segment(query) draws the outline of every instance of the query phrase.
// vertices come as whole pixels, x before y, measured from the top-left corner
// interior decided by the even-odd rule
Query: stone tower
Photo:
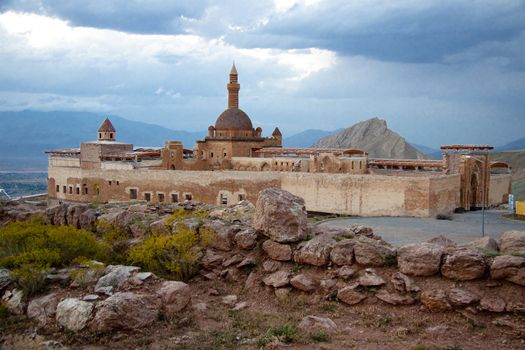
[[[239,95],[240,85],[238,82],[238,74],[235,65],[235,63],[233,63],[230,73],[229,78],[230,76],[230,81],[227,85],[228,93],[228,108],[239,108]]]
[[[116,131],[109,118],[106,118],[102,124],[100,126],[98,130],[98,141],[115,141],[116,139]]]

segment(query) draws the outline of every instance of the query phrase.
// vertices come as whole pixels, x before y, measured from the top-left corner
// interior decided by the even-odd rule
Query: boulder
[[[295,276],[290,280],[290,284],[296,288],[303,291],[308,292],[315,290],[316,286],[316,284],[314,280],[308,276],[304,274],[300,274],[296,276]]]
[[[446,294],[448,299],[452,305],[461,307],[470,305],[476,303],[480,300],[479,296],[474,293],[464,289],[458,288],[453,288],[448,290]]]
[[[95,209],[87,209],[81,213],[79,218],[78,223],[79,228],[84,230],[91,231],[95,231],[95,228],[97,220],[97,213]]]
[[[255,207],[250,201],[244,200],[236,204],[228,207],[214,210],[210,212],[209,217],[216,219],[220,219],[226,221],[232,222],[237,221],[241,222],[246,223],[252,220],[255,212]]]
[[[350,228],[351,233],[352,232],[356,235],[361,235],[369,237],[372,237],[373,235],[373,229],[370,227],[369,227],[362,225],[357,224],[353,224]]]
[[[439,245],[446,249],[450,248],[454,248],[457,246],[455,242],[442,235],[439,235],[439,236],[432,238],[426,242],[429,243]]]
[[[445,250],[442,246],[430,243],[421,243],[419,244],[412,244],[406,245],[398,249],[398,255],[397,257],[399,270],[403,273],[416,276],[430,276],[439,272],[442,258]]]
[[[305,317],[300,321],[298,325],[298,329],[306,333],[320,332],[325,333],[333,333],[337,332],[337,326],[335,322],[329,318],[325,318],[311,315]]]
[[[99,332],[107,332],[119,330],[125,330],[142,329],[152,324],[157,319],[160,308],[160,303],[157,299],[150,295],[141,295],[130,292],[118,292],[98,304],[96,308],[96,314],[91,325],[93,330]]]
[[[245,267],[256,266],[257,264],[257,259],[253,256],[247,256],[241,261],[237,264],[237,268],[241,268]]]
[[[240,254],[236,254],[223,261],[222,266],[224,267],[228,267],[232,265],[240,263],[245,258]]]
[[[212,270],[223,264],[224,259],[223,255],[220,254],[215,251],[210,249],[206,249],[205,253],[201,260],[201,264],[205,269]]]
[[[4,305],[6,306],[10,313],[17,315],[23,315],[25,312],[26,303],[25,305],[23,298],[24,296],[22,290],[15,289],[5,292],[1,300]]]
[[[496,240],[490,237],[484,237],[467,243],[462,246],[464,247],[480,251],[481,253],[492,252],[490,251],[495,252],[499,251],[499,246]]]
[[[342,266],[345,265],[352,265],[354,261],[354,248],[355,240],[349,239],[343,239],[335,244],[333,248],[330,253],[330,259],[334,264]]]
[[[242,249],[249,250],[254,248],[257,242],[257,237],[258,237],[256,232],[254,228],[249,228],[245,229],[235,234],[234,240],[236,245],[240,248]]]
[[[262,275],[260,272],[256,271],[252,271],[248,276],[245,282],[244,287],[245,290],[249,290],[252,292],[257,292],[257,291],[261,285]]]
[[[363,294],[357,291],[356,289],[358,285],[354,284],[343,288],[337,291],[337,298],[341,301],[349,305],[354,305],[359,303],[366,299],[366,295]]]
[[[87,210],[88,206],[85,204],[76,204],[72,205],[69,205],[67,209],[66,216],[66,220],[67,224],[73,226],[77,228],[80,228],[80,218],[83,212]]]
[[[215,234],[209,245],[212,249],[213,248],[224,251],[231,251],[233,247],[233,240],[236,234],[242,230],[242,227],[238,225],[228,225],[223,222],[219,220],[215,220],[205,223],[204,227],[212,230]]]
[[[79,331],[86,327],[87,323],[91,319],[93,308],[93,304],[74,298],[67,298],[62,301],[57,305],[56,312],[56,319],[59,324],[65,328],[72,331]]]
[[[164,216],[166,217],[163,217],[158,220],[152,222],[149,226],[149,231],[153,233],[160,234],[170,234],[170,228],[168,224],[168,216]]]
[[[58,303],[57,295],[53,293],[48,295],[44,296],[31,300],[28,304],[27,310],[27,314],[28,318],[36,320],[41,326],[45,326],[53,320],[54,320]]]
[[[390,292],[385,289],[382,289],[375,293],[375,297],[376,297],[380,300],[392,305],[408,305],[412,304],[416,302],[416,299],[409,294],[405,294],[403,295],[396,292]]]
[[[9,270],[2,268],[0,268],[0,293],[9,286],[10,282],[11,284],[10,272]]]
[[[264,242],[262,246],[263,249],[270,258],[274,260],[283,261],[288,261],[292,259],[292,252],[291,247],[287,244],[281,244],[273,241],[269,239]]]
[[[500,238],[500,251],[505,254],[518,253],[525,253],[525,231],[507,231],[502,234]]]
[[[289,284],[290,280],[290,273],[286,271],[277,271],[268,276],[263,279],[263,283],[269,286],[273,286],[275,288],[283,287]]]
[[[191,299],[191,290],[189,286],[185,283],[178,281],[164,281],[159,288],[156,293],[161,297],[162,302],[167,315],[173,315],[182,310],[187,306]]]
[[[391,283],[393,284],[395,290],[401,293],[415,293],[420,292],[420,288],[416,285],[412,279],[406,275],[400,272],[396,272],[392,277],[391,279]]]
[[[67,223],[67,211],[68,205],[66,204],[60,204],[53,206],[49,207],[46,209],[46,213],[47,221],[51,224],[58,226],[59,225],[66,225]]]
[[[482,297],[480,301],[479,309],[482,310],[493,312],[504,312],[506,307],[506,301],[501,298],[497,296],[493,295],[487,295],[483,297]]]
[[[99,278],[95,287],[95,292],[105,287],[111,287],[116,288],[122,283],[131,277],[131,273],[140,270],[140,267],[119,265],[108,265],[105,270],[105,274]]]
[[[299,249],[295,252],[294,257],[294,261],[298,263],[308,264],[316,266],[323,266],[328,264],[331,250],[335,246],[336,242],[329,234],[322,234],[317,236],[306,242],[301,243]]]
[[[434,290],[426,290],[421,293],[421,302],[429,311],[434,312],[441,312],[453,309],[452,308],[447,299],[446,295],[444,291],[440,289]]]
[[[282,263],[272,260],[265,260],[262,265],[265,272],[274,272],[278,270],[282,267]]]
[[[447,254],[441,267],[441,272],[444,277],[461,281],[471,280],[483,277],[487,269],[487,267],[483,255],[478,251],[467,248],[458,248]]]
[[[396,251],[392,246],[380,240],[369,238],[365,236],[359,236],[355,238],[354,251],[355,259],[357,263],[366,266],[381,266],[388,265],[390,261],[395,261]]]
[[[525,286],[525,257],[514,256],[508,255],[504,255],[500,256],[497,256],[493,261],[490,267],[490,274],[493,279],[505,279],[518,285]]]
[[[344,279],[348,279],[352,277],[355,274],[356,270],[349,266],[343,266],[341,267],[335,271],[337,276],[338,277]]]
[[[376,273],[374,269],[368,268],[367,268],[359,279],[359,285],[366,287],[378,287],[385,284],[386,283],[384,279],[378,275]]]
[[[303,199],[278,188],[268,188],[260,191],[256,206],[254,224],[255,229],[276,242],[283,243],[297,242],[306,239],[307,233],[307,213],[305,208],[305,204]]]

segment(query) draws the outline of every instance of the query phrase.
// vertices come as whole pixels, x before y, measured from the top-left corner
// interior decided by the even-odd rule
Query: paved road
[[[400,246],[405,244],[423,242],[439,235],[443,235],[456,242],[461,244],[481,237],[481,224],[482,218],[481,211],[475,211],[462,214],[452,214],[452,220],[438,220],[433,218],[381,217],[356,217],[335,219],[320,223],[321,226],[326,225],[344,227],[348,227],[354,224],[361,224],[367,226],[372,227],[375,233],[379,235],[388,242],[396,246]],[[525,221],[519,221],[506,218],[502,216],[507,211],[495,210],[487,210],[485,213],[485,235],[498,238],[503,231],[514,230],[525,231]]]

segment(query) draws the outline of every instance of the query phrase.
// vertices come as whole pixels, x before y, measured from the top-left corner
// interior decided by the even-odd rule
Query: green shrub
[[[263,347],[267,345],[271,340],[275,338],[282,342],[287,343],[291,343],[298,339],[299,336],[296,325],[292,323],[286,323],[286,324],[279,326],[271,328],[258,340],[258,346]]]
[[[201,233],[203,238],[197,233],[181,225],[177,225],[176,233],[172,235],[164,235],[152,234],[141,243],[135,246],[129,251],[128,258],[130,263],[138,265],[149,271],[153,271],[159,275],[184,280],[191,278],[197,271],[199,258],[202,256],[201,249],[208,244],[210,232],[205,230]]]
[[[180,208],[169,216],[165,224],[171,229],[175,225],[182,223],[186,219],[194,217],[197,219],[199,225],[201,225],[205,218],[207,217],[208,213],[206,210],[200,209],[194,212],[186,210],[184,208]]]
[[[55,226],[43,224],[42,219],[34,219],[30,221],[14,222],[0,228],[0,266],[12,269],[27,265],[43,267],[58,266],[65,266],[78,257],[93,258],[99,260],[105,260],[109,254],[106,245],[99,243],[91,232],[80,230],[70,226]]]
[[[313,332],[309,334],[310,339],[316,342],[327,342],[328,340],[328,336],[326,333],[322,332]]]
[[[45,281],[47,266],[38,266],[26,265],[16,269],[11,272],[11,277],[19,288],[23,291],[25,297],[31,297],[46,291],[47,287],[46,280]]]

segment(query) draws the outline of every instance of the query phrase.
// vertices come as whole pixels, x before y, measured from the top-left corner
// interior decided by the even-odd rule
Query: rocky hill
[[[425,243],[410,244],[397,248],[387,243],[370,228],[359,225],[344,228],[309,224],[303,199],[278,189],[266,189],[260,194],[255,206],[246,200],[230,208],[188,203],[181,204],[114,203],[106,205],[62,204],[50,207],[44,202],[0,202],[0,302],[0,349],[280,349],[341,349],[349,347],[363,349],[462,349],[466,346],[477,349],[522,349],[525,339],[525,303],[525,232],[511,231],[502,234],[498,241],[488,237],[460,246],[444,237],[437,237]]]
[[[401,136],[388,128],[386,121],[378,118],[372,118],[336,133],[322,138],[311,146],[315,148],[352,148],[361,149],[369,152],[369,157],[374,158],[415,159],[426,159],[430,157],[420,152],[411,145]]]

